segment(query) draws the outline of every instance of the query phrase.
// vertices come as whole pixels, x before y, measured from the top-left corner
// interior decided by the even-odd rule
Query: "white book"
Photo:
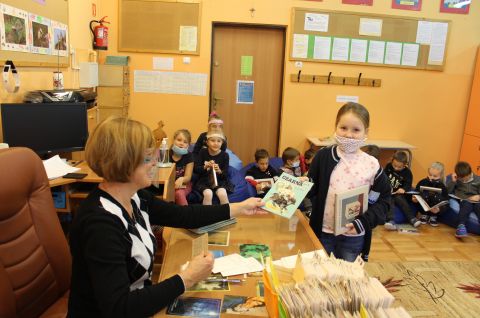
[[[433,206],[429,206],[429,204],[425,201],[421,195],[413,195],[417,200],[418,202],[426,212],[431,210],[437,207],[440,207],[448,204],[448,201],[446,200],[442,201],[438,203]]]

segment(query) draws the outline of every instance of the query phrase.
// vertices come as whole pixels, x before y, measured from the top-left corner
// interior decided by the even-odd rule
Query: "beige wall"
[[[376,139],[400,139],[419,147],[414,152],[413,170],[417,180],[423,176],[430,162],[434,160],[443,161],[450,172],[459,154],[469,97],[476,49],[480,42],[480,5],[473,1],[469,15],[439,14],[439,1],[423,1],[422,12],[414,12],[390,9],[391,0],[375,1],[373,7],[342,5],[340,0],[325,0],[321,2],[286,0],[202,0],[201,49],[199,56],[192,56],[191,65],[184,65],[181,61],[182,56],[117,52],[118,0],[97,0],[97,18],[108,14],[110,22],[110,50],[99,55],[103,59],[107,54],[131,55],[132,78],[130,115],[154,128],[161,118],[166,124],[165,129],[170,136],[177,128],[189,128],[195,137],[206,128],[208,112],[208,97],[155,94],[133,94],[133,70],[152,70],[152,56],[173,56],[175,60],[175,71],[210,73],[212,21],[286,25],[289,33],[291,8],[297,6],[336,10],[364,12],[421,17],[433,19],[451,19],[452,23],[445,70],[441,72],[396,69],[392,68],[316,63],[304,63],[303,72],[307,74],[326,74],[330,71],[337,75],[356,76],[362,71],[363,77],[382,78],[382,88],[370,88],[299,84],[289,83],[288,74],[295,72],[294,63],[286,58],[280,143],[280,150],[290,145],[303,150],[306,146],[305,136],[326,136],[332,133],[335,115],[340,105],[335,102],[336,95],[359,95],[361,103],[369,108],[371,115],[370,137]],[[70,0],[70,33],[72,44],[78,48],[88,49],[90,45],[88,22],[91,18],[91,1]],[[51,69],[22,69],[23,90],[51,88]],[[66,75],[66,87],[74,85],[75,73],[69,71]],[[19,94],[12,96],[0,93],[2,100],[19,100]],[[249,8],[255,7],[255,14],[252,18]],[[291,43],[287,40],[287,53]]]

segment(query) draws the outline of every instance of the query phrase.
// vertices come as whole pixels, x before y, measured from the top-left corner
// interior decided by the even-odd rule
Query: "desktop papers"
[[[252,257],[245,258],[238,254],[234,253],[223,257],[217,258],[214,261],[213,273],[221,273],[224,277],[242,274],[246,273],[262,271],[263,269],[262,264]]]
[[[55,179],[63,176],[67,174],[68,173],[72,173],[77,171],[81,169],[80,168],[76,168],[71,166],[66,163],[57,155],[47,160],[44,160],[43,163],[49,180]]]

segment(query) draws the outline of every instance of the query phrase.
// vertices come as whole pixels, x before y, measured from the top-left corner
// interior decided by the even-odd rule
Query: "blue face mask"
[[[176,155],[181,156],[186,155],[188,153],[188,149],[186,148],[181,148],[175,145],[173,145],[172,148],[172,150]]]

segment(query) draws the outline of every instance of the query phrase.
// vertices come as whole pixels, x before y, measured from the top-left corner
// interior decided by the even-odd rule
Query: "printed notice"
[[[161,57],[153,57],[153,69],[156,70],[173,70],[174,62],[173,58]]]
[[[254,92],[254,81],[249,81],[237,80],[237,96],[236,103],[239,104],[253,104]]]
[[[336,102],[343,103],[353,102],[358,103],[359,101],[359,96],[355,96],[341,95],[337,95],[336,98]]]
[[[374,63],[383,64],[385,51],[385,42],[383,41],[369,41],[369,46],[368,55],[367,59],[368,63]]]
[[[366,62],[366,59],[368,42],[367,40],[353,39],[351,41],[350,53],[350,57],[349,60],[353,62],[362,62],[362,63]]]
[[[384,63],[386,64],[393,65],[400,65],[402,53],[402,43],[398,42],[387,42],[386,46],[385,55],[385,59]]]
[[[416,42],[415,40],[416,43],[429,45],[431,43],[432,31],[433,23],[428,21],[418,21],[417,29]]]
[[[207,74],[198,73],[176,72],[144,71],[139,70],[134,71],[134,92],[143,93],[156,93],[173,94],[206,96],[207,79],[208,78]]]
[[[350,39],[346,38],[334,38],[333,42],[332,51],[332,60],[343,61],[348,61]]]
[[[328,14],[306,13],[305,16],[305,21],[304,28],[305,30],[323,32],[328,32],[329,19],[329,15]]]
[[[407,66],[417,66],[418,61],[419,49],[420,45],[415,43],[404,43],[403,46],[401,64]]]
[[[443,64],[445,49],[448,30],[448,23],[442,22],[434,22],[432,28],[432,33],[431,42],[428,59],[428,64],[440,65]]]
[[[195,26],[180,26],[179,51],[184,51],[193,51],[192,52],[197,50],[197,27]]]
[[[331,47],[331,37],[327,37],[315,36],[314,49],[313,58],[316,59],[328,60],[330,59]]]
[[[308,35],[304,34],[294,34],[293,38],[292,53],[292,57],[295,58],[307,58],[308,48]]]
[[[241,76],[252,76],[253,68],[253,56],[241,56]]]
[[[383,20],[379,19],[360,18],[359,35],[376,36],[381,36],[382,32],[382,28]]]

